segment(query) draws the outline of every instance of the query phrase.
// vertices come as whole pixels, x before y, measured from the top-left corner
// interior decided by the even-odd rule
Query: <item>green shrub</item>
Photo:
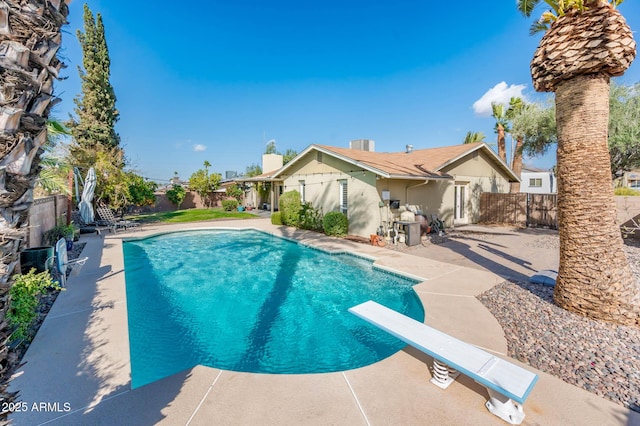
[[[323,222],[324,230],[327,235],[334,236],[345,236],[348,232],[348,221],[347,216],[340,212],[330,212],[324,215]]]
[[[614,194],[617,196],[640,196],[640,191],[638,191],[628,187],[619,187],[614,189]]]
[[[184,200],[186,195],[186,191],[183,186],[175,184],[174,183],[172,189],[167,190],[166,193],[167,198],[171,203],[175,205],[179,208]]]
[[[282,225],[281,213],[279,212],[275,212],[271,214],[271,223],[274,225]]]
[[[298,226],[299,220],[299,213],[301,208],[300,193],[296,190],[292,190],[281,195],[279,202],[279,210],[281,214],[282,224],[290,226]]]
[[[323,231],[323,217],[322,212],[314,208],[310,202],[305,202],[307,203],[302,204],[301,208],[299,212],[299,228],[311,230],[321,232]]]
[[[61,289],[60,285],[53,281],[48,271],[37,273],[35,268],[32,268],[29,273],[21,275],[19,274],[12,277],[15,282],[9,291],[10,299],[7,317],[10,327],[15,328],[11,336],[11,340],[17,340],[27,337],[29,328],[34,320],[37,316],[38,296],[44,292],[49,288],[57,289]]]
[[[67,240],[73,240],[74,238],[76,227],[71,223],[67,226],[63,218],[61,218],[58,223],[55,227],[47,231],[43,235],[43,240],[45,245],[54,246],[60,238],[64,238]]]
[[[233,184],[226,188],[226,195],[234,198],[239,202],[241,201],[244,191],[237,184]]]
[[[237,200],[235,199],[225,199],[223,200],[222,201],[222,206],[225,211],[231,211],[236,210],[239,204]]]

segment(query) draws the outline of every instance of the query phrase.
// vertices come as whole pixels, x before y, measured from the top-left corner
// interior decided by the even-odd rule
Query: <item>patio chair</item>
[[[84,220],[78,210],[74,210],[71,217],[73,223],[77,225],[80,229],[80,234],[87,233],[92,233],[94,232],[101,236],[101,230],[106,229],[113,231],[113,227],[109,226],[101,226],[95,223],[88,224]]]
[[[72,260],[68,260],[66,240],[62,238],[57,241],[55,246],[56,266],[57,271],[60,275],[61,286],[66,287],[67,268],[71,267],[71,271],[69,275],[72,276],[79,274],[80,270],[89,258],[87,257]]]
[[[120,219],[116,218],[113,212],[109,208],[105,207],[99,207],[95,209],[100,219],[97,223],[100,225],[103,225],[113,227],[115,233],[118,228],[123,228],[126,230],[130,228],[137,228],[140,224],[136,222],[127,220]]]

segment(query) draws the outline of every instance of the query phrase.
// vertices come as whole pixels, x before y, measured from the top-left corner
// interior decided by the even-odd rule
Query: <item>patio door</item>
[[[456,183],[454,187],[455,200],[454,201],[454,224],[468,224],[468,214],[467,210],[468,198],[468,193],[469,183]]]

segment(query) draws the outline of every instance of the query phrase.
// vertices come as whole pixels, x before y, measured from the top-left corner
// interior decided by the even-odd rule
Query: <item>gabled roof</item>
[[[237,181],[246,182],[257,182],[272,181],[275,174],[280,170],[273,170],[256,176],[250,177],[242,177],[236,178]]]
[[[335,157],[386,178],[411,179],[451,179],[451,176],[443,172],[444,168],[467,155],[479,150],[483,150],[494,159],[498,167],[502,169],[514,182],[519,180],[507,165],[484,143],[474,143],[427,149],[417,149],[410,152],[398,152],[390,153],[374,152],[321,145],[311,145],[277,172],[275,176],[280,175],[305,155],[314,150]]]

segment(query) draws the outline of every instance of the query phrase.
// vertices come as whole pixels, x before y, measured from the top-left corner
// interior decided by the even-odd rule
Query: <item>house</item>
[[[509,192],[509,182],[517,182],[518,178],[504,162],[484,143],[476,143],[437,148],[413,150],[409,144],[404,152],[380,153],[367,150],[320,145],[311,145],[288,163],[265,179],[272,183],[272,199],[276,199],[280,192],[299,190],[303,202],[309,202],[324,213],[341,210],[349,218],[349,233],[366,237],[399,218],[404,208],[429,215],[436,214],[449,226],[456,224],[474,223],[479,217],[479,202],[481,192]]]
[[[521,179],[520,192],[542,194],[549,194],[557,192],[557,180],[552,170],[544,170],[529,166],[525,166],[522,170],[521,175]]]
[[[640,190],[640,169],[635,169],[630,171],[625,172],[622,174],[621,185],[625,187],[631,188],[636,190]]]
[[[235,182],[242,184],[247,188],[244,195],[244,206],[260,208],[273,212],[277,210],[279,197],[282,193],[283,189],[281,181],[274,178],[275,173],[283,166],[283,156],[279,154],[263,154],[262,159],[262,170],[266,171],[260,175],[251,177],[240,177],[235,179]]]

